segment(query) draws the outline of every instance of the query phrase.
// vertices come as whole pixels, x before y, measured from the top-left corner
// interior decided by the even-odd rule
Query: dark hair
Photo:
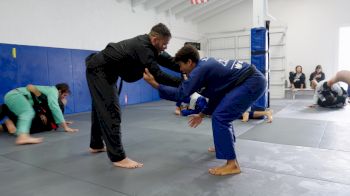
[[[199,55],[198,50],[194,47],[188,44],[187,44],[181,48],[176,54],[175,57],[175,61],[178,62],[182,62],[184,63],[187,62],[190,58],[193,62],[198,63],[199,59]]]
[[[322,66],[321,65],[317,65],[315,69],[316,72],[317,70],[318,69],[322,69]]]
[[[153,26],[149,34],[149,35],[153,36],[170,37],[171,37],[171,35],[170,31],[167,26],[162,23],[158,23],[157,25]]]
[[[55,85],[58,91],[59,89],[61,92],[62,93],[69,93],[70,95],[71,92],[68,84],[64,83],[59,83]]]
[[[302,71],[302,66],[301,65],[297,65],[295,68],[296,73],[297,72],[297,68],[300,67],[301,69],[301,73]]]

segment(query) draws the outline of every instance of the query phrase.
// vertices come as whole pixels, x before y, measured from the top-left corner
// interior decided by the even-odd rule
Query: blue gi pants
[[[262,96],[266,89],[266,81],[264,76],[257,70],[253,75],[248,78],[240,85],[235,87],[231,90],[223,97],[221,101],[217,106],[212,115],[212,123],[213,135],[216,152],[216,158],[219,159],[231,160],[236,159],[236,156],[234,148],[235,137],[232,122],[237,119],[261,96]]]

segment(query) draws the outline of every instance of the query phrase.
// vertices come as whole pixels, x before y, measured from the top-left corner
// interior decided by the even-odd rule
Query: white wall
[[[121,3],[115,0],[0,0],[0,43],[4,43],[69,48],[96,50],[101,50],[110,42],[115,42],[141,34],[148,33],[151,27],[157,23],[162,22],[166,24],[172,32],[173,38],[170,42],[168,51],[173,54],[182,46],[184,41],[198,40],[197,26],[169,17],[165,14],[157,14],[152,10],[146,10],[141,6],[132,8],[129,0]]]
[[[271,26],[274,27],[287,26],[286,49],[287,63],[288,69],[293,68],[298,64],[303,65],[307,78],[314,69],[317,64],[321,64],[328,78],[337,71],[338,47],[338,30],[341,25],[350,25],[350,11],[349,13],[350,4],[350,0],[269,0],[269,13],[277,19],[277,21],[272,21]],[[205,33],[205,32],[228,31],[252,27],[252,0],[246,0],[237,6],[209,20],[200,23],[198,28],[200,32]]]

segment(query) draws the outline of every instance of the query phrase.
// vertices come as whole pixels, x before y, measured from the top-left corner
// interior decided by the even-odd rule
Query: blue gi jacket
[[[249,64],[240,62],[236,60],[218,60],[214,58],[203,58],[198,62],[196,66],[189,75],[188,80],[185,81],[177,88],[161,85],[159,87],[159,93],[161,98],[173,101],[177,101],[181,100],[195,92],[200,94],[205,97],[209,98],[209,102],[207,106],[202,110],[202,113],[209,115],[215,110],[215,108],[225,94],[231,90],[240,77],[248,71],[250,66]]]

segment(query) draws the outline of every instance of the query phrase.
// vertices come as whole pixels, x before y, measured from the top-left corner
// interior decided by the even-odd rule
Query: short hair
[[[197,49],[191,45],[187,44],[181,48],[176,54],[175,57],[175,61],[178,62],[182,62],[184,63],[187,62],[190,58],[193,62],[198,63],[199,59],[199,54]]]
[[[69,93],[70,94],[71,93],[69,85],[66,83],[59,83],[55,85],[57,89],[58,90],[59,90],[63,93]]]
[[[153,26],[149,34],[151,36],[156,36],[167,37],[171,37],[171,35],[170,31],[167,26],[162,23],[158,23],[157,25]]]

